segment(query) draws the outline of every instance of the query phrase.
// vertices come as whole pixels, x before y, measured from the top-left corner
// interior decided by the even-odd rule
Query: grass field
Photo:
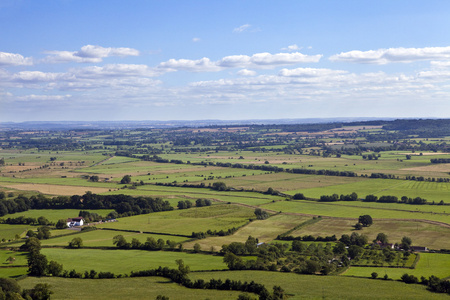
[[[70,241],[74,238],[77,237],[81,238],[83,242],[83,246],[92,247],[113,247],[113,237],[117,235],[123,235],[129,243],[134,237],[144,244],[148,237],[152,237],[157,240],[161,238],[165,241],[170,240],[177,242],[181,242],[187,239],[185,238],[176,236],[158,235],[145,234],[128,232],[124,232],[105,230],[96,230],[94,231],[82,232],[78,234],[74,235],[63,236],[46,240],[42,240],[41,243],[44,246],[67,246]]]
[[[46,256],[49,261],[54,260],[62,264],[65,270],[70,270],[74,269],[79,272],[89,271],[93,269],[98,272],[103,271],[108,271],[117,274],[130,274],[131,271],[136,271],[156,268],[160,266],[164,267],[177,268],[175,261],[177,259],[183,259],[186,265],[189,265],[192,271],[209,270],[223,270],[227,268],[223,261],[223,257],[217,256],[198,254],[191,254],[184,252],[158,251],[124,250],[78,249],[44,248],[40,252]]]
[[[206,290],[190,289],[181,286],[165,278],[159,277],[152,277],[130,278],[94,280],[57,278],[46,277],[38,278],[29,277],[18,282],[22,288],[29,289],[33,288],[37,283],[46,283],[50,285],[53,293],[50,298],[55,300],[62,299],[67,299],[69,295],[76,295],[77,298],[84,299],[100,300],[121,299],[155,299],[159,295],[165,296],[172,300],[191,300],[214,299],[222,300],[237,299],[241,292],[233,291]]]
[[[71,209],[51,210],[46,209],[44,210],[30,210],[6,215],[2,218],[15,218],[21,216],[36,218],[36,219],[41,216],[45,216],[48,220],[56,223],[60,219],[65,219],[69,218],[78,217],[80,210],[75,209]],[[88,211],[96,213],[104,217],[113,210],[107,209],[101,210],[88,210]]]
[[[5,239],[6,241],[14,239],[16,235],[22,236],[21,235],[23,234],[29,229],[33,228],[33,226],[25,225],[16,225],[0,224],[0,240]]]
[[[210,237],[196,241],[186,243],[182,244],[187,248],[193,248],[195,243],[199,243],[203,250],[209,251],[213,247],[214,251],[220,251],[222,245],[231,243],[232,242],[245,242],[249,236],[255,237],[261,242],[268,243],[272,241],[280,234],[285,232],[308,219],[308,217],[280,214],[271,217],[265,220],[256,220],[241,228],[237,232],[230,236],[220,237]]]
[[[334,234],[339,238],[344,234],[350,234],[354,232],[367,235],[369,241],[375,239],[378,233],[384,233],[388,235],[389,242],[394,243],[400,243],[403,236],[412,237],[413,245],[420,246],[425,246],[431,249],[446,249],[450,248],[450,228],[440,226],[423,222],[388,220],[376,220],[370,227],[366,227],[359,231],[355,231],[354,226],[357,220],[350,220],[334,218],[332,219],[323,218],[318,222],[304,227],[292,233],[293,236],[302,236],[306,235],[321,236],[331,236]]]
[[[373,218],[390,219],[419,219],[443,222],[443,223],[450,224],[450,216],[446,215],[423,212],[412,212],[383,209],[379,209],[370,207],[356,207],[340,205],[329,203],[310,201],[281,201],[264,205],[260,207],[277,211],[308,214],[346,218],[353,218],[357,219],[359,216],[367,214]]]
[[[409,299],[448,299],[448,295],[442,294],[437,294],[427,291],[425,286],[417,285],[409,285],[399,282],[391,281],[375,280],[360,278],[353,278],[342,276],[326,276],[300,275],[292,273],[271,272],[259,271],[227,271],[223,272],[201,272],[188,274],[191,279],[203,279],[208,280],[212,278],[224,280],[230,278],[235,280],[248,281],[254,280],[256,282],[264,284],[269,290],[275,285],[281,286],[289,296],[289,299],[405,299],[405,295]]]
[[[218,231],[241,226],[248,222],[248,219],[254,217],[254,209],[232,205],[225,204],[221,205],[215,205],[207,207],[193,208],[186,210],[178,210],[141,215],[124,218],[120,218],[117,222],[103,224],[98,226],[100,228],[109,228],[127,230],[135,230],[151,232],[187,235],[191,235],[192,233],[201,231],[205,232],[209,229]]]
[[[5,267],[16,266],[23,265],[21,266],[27,265],[27,255],[29,255],[25,252],[19,252],[8,250],[0,250],[0,267]],[[7,260],[10,256],[16,259],[11,263]]]
[[[393,279],[400,279],[401,276],[406,273],[413,275],[420,279],[421,275],[427,278],[432,275],[442,278],[450,277],[450,255],[446,254],[428,253],[420,253],[420,259],[415,269],[411,269],[374,267],[351,267],[344,273],[341,275],[347,276],[370,277],[372,272],[378,273],[380,277],[384,276],[386,274]]]

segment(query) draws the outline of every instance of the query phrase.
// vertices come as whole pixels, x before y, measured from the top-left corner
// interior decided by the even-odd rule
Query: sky
[[[246,0],[209,1],[137,0],[122,1],[110,0],[0,0],[0,122],[48,121],[185,120],[219,119],[223,120],[348,117],[405,118],[449,118],[450,112],[450,1],[379,0],[375,1],[288,0],[280,1]]]

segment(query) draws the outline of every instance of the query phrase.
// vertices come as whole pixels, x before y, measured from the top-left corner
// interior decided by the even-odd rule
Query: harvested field
[[[110,190],[107,188],[92,187],[74,186],[55,185],[45,184],[19,184],[1,183],[1,186],[17,190],[35,191],[43,194],[52,195],[63,195],[67,196],[76,195],[82,195],[86,193],[86,191],[90,191],[97,194],[108,192]]]

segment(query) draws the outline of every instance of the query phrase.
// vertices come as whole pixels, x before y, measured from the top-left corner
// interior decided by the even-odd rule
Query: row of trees
[[[40,194],[36,196],[27,197],[20,195],[14,199],[0,201],[0,216],[25,211],[29,209],[79,209],[83,210],[88,209],[114,209],[115,213],[111,214],[110,217],[115,218],[122,216],[145,214],[154,212],[174,210],[168,201],[164,201],[160,198],[142,197],[134,197],[127,195],[98,195],[91,192],[86,192],[83,196],[75,195],[70,197],[64,196],[59,196],[51,198],[46,197]]]

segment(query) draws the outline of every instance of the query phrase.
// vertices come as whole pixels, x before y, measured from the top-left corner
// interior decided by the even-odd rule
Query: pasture
[[[427,291],[425,286],[419,285],[409,285],[399,282],[367,279],[363,278],[354,278],[342,276],[326,276],[300,275],[293,273],[272,272],[260,271],[226,271],[222,272],[198,272],[189,274],[190,279],[203,279],[208,280],[212,278],[224,280],[228,278],[244,281],[254,281],[265,285],[269,289],[275,285],[281,286],[289,297],[289,299],[376,299],[384,298],[395,299],[404,299],[406,294],[408,299],[447,299],[448,295],[431,293]]]
[[[440,278],[445,278],[450,276],[450,255],[446,254],[430,253],[420,253],[420,258],[415,269],[395,268],[371,267],[351,267],[341,275],[347,276],[370,277],[372,272],[378,273],[380,277],[384,276],[386,274],[392,279],[400,279],[402,275],[406,273],[410,275],[413,275],[420,279],[421,276],[428,278],[429,276],[434,275]]]
[[[450,216],[428,212],[401,211],[369,207],[362,207],[347,205],[338,205],[331,203],[312,201],[307,201],[302,200],[298,201],[280,201],[260,206],[262,208],[277,211],[295,213],[344,218],[354,218],[356,224],[356,221],[359,216],[367,214],[376,219],[411,219],[436,221],[450,224]]]
[[[185,248],[193,248],[194,244],[197,243],[201,246],[201,249],[208,251],[212,249],[215,251],[220,251],[222,245],[234,242],[240,242],[244,243],[250,235],[251,236],[258,239],[259,242],[268,243],[274,240],[279,235],[291,229],[297,225],[298,225],[310,218],[306,217],[293,215],[279,214],[264,220],[255,220],[240,229],[231,236],[219,237],[209,237],[205,239],[189,242],[183,244]]]
[[[29,289],[33,288],[37,283],[45,283],[49,284],[54,292],[51,296],[51,299],[67,299],[67,295],[76,295],[79,299],[99,300],[122,299],[156,299],[157,295],[162,295],[174,300],[188,300],[211,299],[225,300],[232,299],[237,299],[241,292],[234,291],[214,290],[189,289],[172,282],[168,279],[160,277],[143,277],[112,279],[74,279],[51,277],[29,277],[19,282],[22,288]]]
[[[142,243],[145,243],[148,237],[153,237],[155,240],[162,239],[165,241],[170,240],[177,242],[177,243],[182,242],[187,239],[186,238],[175,236],[164,235],[148,234],[131,232],[127,232],[104,230],[93,230],[95,231],[81,232],[75,235],[71,235],[63,236],[58,237],[41,241],[42,246],[61,246],[65,247],[72,239],[77,237],[81,238],[83,242],[83,246],[90,247],[115,247],[113,243],[113,237],[118,235],[122,235],[129,243],[134,237]],[[67,232],[70,230],[64,230]]]
[[[84,273],[86,271],[94,270],[98,272],[111,272],[115,274],[129,274],[133,271],[146,270],[160,267],[178,268],[174,260],[182,259],[186,265],[190,266],[191,271],[218,270],[223,270],[228,268],[223,261],[223,257],[210,255],[198,254],[192,254],[184,252],[160,251],[126,250],[75,249],[49,248],[42,248],[41,253],[47,256],[48,261],[54,260],[63,265],[64,269],[69,271],[74,269],[78,272]]]
[[[96,226],[100,228],[108,228],[126,230],[137,230],[147,232],[187,235],[189,236],[194,232],[205,232],[209,229],[213,231],[226,230],[235,227],[239,227],[247,223],[249,218],[254,218],[254,209],[232,205],[224,204],[222,205],[215,205],[207,207],[193,208],[185,210],[178,210],[141,215],[123,218],[118,219],[118,222],[106,223]]]
[[[332,236],[334,233],[338,239],[344,234],[350,235],[354,232],[367,235],[369,242],[375,239],[378,233],[383,233],[387,234],[390,243],[399,243],[404,236],[409,236],[412,240],[414,246],[425,246],[431,249],[446,249],[450,248],[450,227],[445,227],[420,221],[400,220],[374,220],[374,224],[369,227],[365,227],[358,231],[353,228],[357,220],[351,220],[339,218],[323,218],[318,222],[301,228],[292,233],[293,236],[302,236],[306,235],[321,236]]]

